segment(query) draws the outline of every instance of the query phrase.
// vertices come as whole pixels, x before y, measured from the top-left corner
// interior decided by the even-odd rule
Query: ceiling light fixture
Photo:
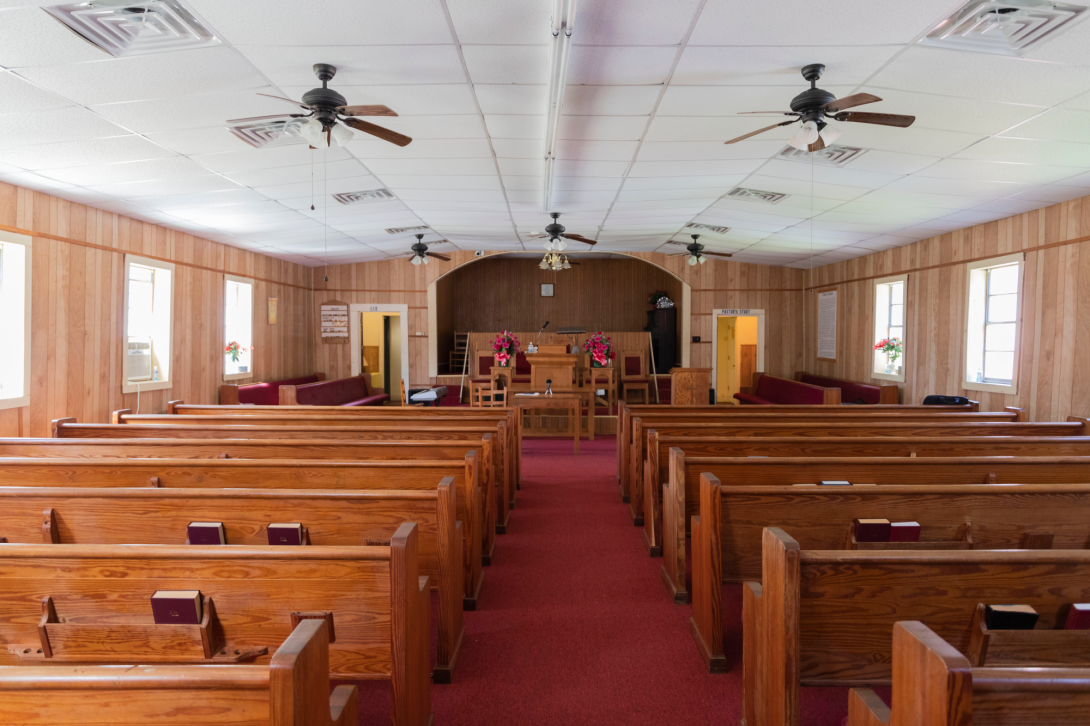
[[[563,270],[570,269],[571,265],[566,256],[557,251],[549,251],[543,258],[539,264],[539,268],[543,270],[549,270],[556,272]]]
[[[551,23],[552,44],[546,118],[545,147],[543,179],[543,210],[546,214],[552,211],[553,177],[559,124],[567,82],[568,65],[576,5],[576,0],[555,0]]]
[[[809,146],[817,141],[820,135],[818,126],[816,122],[811,120],[803,123],[798,129],[788,143],[793,147],[803,151],[808,150]]]
[[[342,147],[350,141],[354,135],[352,131],[343,124],[338,123],[332,126],[331,133],[332,140],[338,147]]]
[[[299,134],[312,146],[318,148],[322,141],[323,127],[320,121],[314,117],[299,127]]]

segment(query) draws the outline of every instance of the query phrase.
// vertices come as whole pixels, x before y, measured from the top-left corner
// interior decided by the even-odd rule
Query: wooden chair
[[[508,403],[508,398],[512,383],[514,368],[510,367],[493,366],[490,371],[490,381],[488,389],[479,389],[481,406],[490,407],[506,407]]]
[[[491,370],[494,365],[494,356],[479,353],[476,357],[476,367],[469,382],[469,388],[470,406],[475,407],[483,406],[485,390],[491,386]]]
[[[0,668],[0,723],[10,726],[98,725],[107,723],[119,726],[191,726],[195,719],[194,713],[215,714],[214,723],[267,724],[271,726],[356,726],[358,719],[357,686],[341,685],[329,692],[329,631],[325,620],[304,619],[279,646],[268,665],[207,665],[195,670],[192,666],[128,666],[80,665],[21,666]],[[425,723],[418,719],[402,719],[402,723]]]
[[[586,372],[586,385],[593,390],[605,389],[605,394],[604,398],[609,413],[606,415],[612,415],[614,404],[616,400],[615,378],[616,370],[611,367],[597,368],[589,367]]]
[[[627,403],[629,391],[641,391],[643,395],[643,404],[650,404],[649,388],[651,380],[647,372],[647,362],[645,353],[641,351],[626,351],[619,354],[621,376],[622,400]]]

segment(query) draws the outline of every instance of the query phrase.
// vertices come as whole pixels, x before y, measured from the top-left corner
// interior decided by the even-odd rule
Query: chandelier
[[[563,270],[570,269],[571,265],[566,256],[556,251],[550,251],[544,256],[538,267],[543,270],[550,270],[556,272]]]

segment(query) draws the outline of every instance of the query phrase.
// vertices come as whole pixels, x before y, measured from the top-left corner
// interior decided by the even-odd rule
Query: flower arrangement
[[[248,350],[254,350],[253,346],[248,348],[240,346],[239,342],[233,341],[226,344],[225,354],[232,356],[231,357],[232,362],[238,362],[241,354]]]
[[[660,300],[664,299],[668,299],[668,293],[665,291],[655,291],[650,294],[648,302],[651,306],[657,306]]]
[[[885,353],[889,362],[890,367],[896,367],[896,363],[903,351],[903,345],[901,339],[897,338],[889,338],[880,340],[874,347],[874,350]]]
[[[589,353],[591,357],[593,367],[605,367],[609,361],[615,358],[615,353],[612,346],[611,339],[600,331],[587,338],[583,345],[584,352]]]
[[[494,357],[497,366],[504,367],[510,366],[512,360],[520,349],[520,341],[513,335],[504,330],[497,337],[493,342]]]

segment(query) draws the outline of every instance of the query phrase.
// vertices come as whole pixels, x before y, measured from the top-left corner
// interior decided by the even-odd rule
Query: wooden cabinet
[[[677,356],[677,307],[671,308],[656,308],[647,312],[647,325],[646,329],[651,335],[651,343],[654,366],[653,373],[664,374],[668,372],[678,363]]]

